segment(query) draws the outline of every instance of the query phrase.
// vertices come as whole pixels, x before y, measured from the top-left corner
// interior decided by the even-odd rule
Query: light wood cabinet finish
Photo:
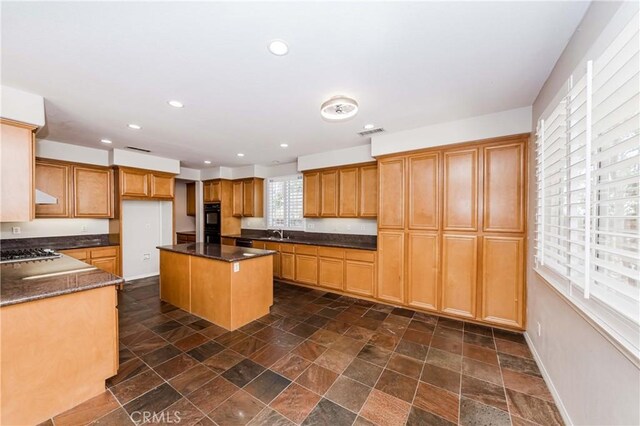
[[[318,257],[318,264],[319,271],[318,282],[319,285],[327,288],[341,290],[343,289],[344,271],[344,260],[340,259],[323,257]]]
[[[320,217],[320,172],[312,172],[310,173],[304,173],[303,178],[303,213],[304,217]]]
[[[281,278],[292,281],[295,281],[295,255],[292,253],[285,252],[284,249],[281,253]]]
[[[186,183],[186,212],[187,216],[196,216],[196,185],[194,182]]]
[[[212,181],[205,181],[203,184],[203,202],[207,203],[214,202],[221,202],[221,192],[222,182],[219,180],[214,180]]]
[[[485,236],[483,240],[482,249],[483,262],[481,319],[498,325],[513,327],[523,327],[524,295],[524,237]]]
[[[423,155],[413,156],[408,158],[408,180],[407,184],[408,192],[408,229],[438,230],[439,226],[439,201],[440,195],[439,172],[439,153],[432,153]]]
[[[113,170],[106,168],[100,168],[74,165],[72,169],[73,171],[73,187],[74,217],[99,218],[108,218],[113,217]]]
[[[318,285],[318,261],[317,256],[311,255],[302,255],[296,253],[295,258],[295,281],[311,285]]]
[[[444,152],[444,212],[443,225],[445,231],[477,231],[478,206],[477,202],[478,176],[478,151],[475,147],[471,149],[461,149]]]
[[[380,160],[378,164],[379,188],[379,202],[378,225],[379,229],[404,229],[405,220],[404,215],[405,192],[404,181],[405,177],[404,175],[405,163],[404,158],[392,158]]]
[[[320,214],[321,217],[336,217],[338,214],[338,195],[339,191],[338,184],[338,174],[337,170],[328,170],[321,172],[320,180],[321,184],[321,194],[320,201],[321,205]]]
[[[367,297],[374,297],[375,281],[375,264],[366,262],[347,260],[345,262],[345,291],[355,294]]]
[[[478,237],[474,235],[456,235],[444,234],[443,239],[442,288],[442,311],[462,317],[475,318],[476,314],[477,272],[478,267],[477,250],[477,243]]]
[[[118,275],[118,262],[116,257],[112,257],[110,258],[104,258],[91,260],[91,264],[104,271],[113,274]]]
[[[226,245],[235,246],[235,238],[221,237],[221,245]]]
[[[100,246],[98,247],[93,247],[77,249],[60,250],[61,253],[90,264],[98,268],[115,275],[120,275],[120,260],[118,246]]]
[[[404,231],[380,231],[378,235],[378,261],[379,269],[377,287],[377,297],[382,300],[397,303],[405,303],[404,284],[404,260],[405,256],[404,243]]]
[[[34,163],[35,159],[34,148],[34,133],[35,127],[2,119],[0,123],[0,222],[26,222],[32,220],[34,216]]]
[[[151,192],[150,195],[153,198],[174,198],[175,181],[173,175],[163,175],[152,173],[149,174]]]
[[[343,169],[339,169],[339,208],[338,217],[358,217],[358,168],[345,168]]]
[[[35,209],[36,218],[67,218],[72,217],[72,213],[70,205],[70,191],[71,187],[70,176],[70,166],[66,164],[51,163],[37,159],[35,169],[35,188],[56,198],[58,204],[36,204]]]
[[[148,171],[133,169],[120,169],[120,187],[122,196],[141,197],[148,197],[150,193],[148,175]]]
[[[268,250],[272,250],[278,252],[273,255],[273,276],[277,278],[281,278],[281,261],[280,248],[280,244],[276,243],[272,243],[266,242],[264,248]]]
[[[263,217],[263,212],[264,206],[263,204],[264,180],[260,178],[252,178],[250,179],[246,179],[242,181],[243,202],[242,207],[242,215],[245,217]]]
[[[378,201],[378,170],[377,163],[373,165],[359,167],[359,187],[358,194],[359,198],[358,209],[358,217],[377,217]]]
[[[165,301],[184,310],[191,311],[190,289],[191,275],[191,261],[192,257],[185,254],[171,252],[164,250],[160,250],[160,298]],[[212,280],[215,282],[219,280]]]
[[[233,198],[232,207],[232,215],[236,217],[241,217],[243,213],[244,200],[243,197],[243,181],[232,181],[232,200]]]
[[[411,306],[434,311],[438,309],[439,267],[439,239],[437,233],[417,232],[409,232],[408,237],[407,268],[408,298],[407,303]]]
[[[485,232],[506,232],[519,233],[524,232],[525,199],[523,195],[525,174],[524,151],[525,147],[524,143],[516,143],[512,144],[484,147],[484,214],[483,227]]]
[[[167,173],[148,170],[125,167],[118,167],[119,179],[119,184],[120,196],[124,199],[145,199],[149,198],[156,199],[174,199],[175,183],[175,175]]]

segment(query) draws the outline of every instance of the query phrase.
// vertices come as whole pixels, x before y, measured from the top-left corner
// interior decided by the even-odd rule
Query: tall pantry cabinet
[[[524,298],[526,155],[526,134],[378,158],[379,187],[378,242],[378,299],[396,304],[489,324],[518,329],[524,328]]]

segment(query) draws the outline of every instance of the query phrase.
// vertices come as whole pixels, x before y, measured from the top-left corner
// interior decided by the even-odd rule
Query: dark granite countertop
[[[54,237],[40,237],[12,239],[3,239],[0,243],[3,250],[16,249],[37,248],[41,248],[57,250],[62,250],[93,247],[110,246],[119,245],[114,241],[115,237],[108,234],[88,234],[86,235],[58,236]]]
[[[275,251],[239,247],[205,243],[189,243],[174,245],[158,246],[157,248],[161,250],[165,250],[189,255],[202,257],[225,262],[233,262],[245,260],[257,257],[273,255]]]
[[[233,238],[243,238],[260,241],[284,243],[323,246],[352,249],[370,250],[373,251],[377,250],[376,236],[368,236],[344,234],[330,234],[297,232],[290,232],[285,231],[285,238],[281,238],[268,235],[266,231],[247,231],[243,230],[241,234],[222,235],[222,237]]]
[[[104,271],[68,256],[64,255],[60,258],[54,259],[2,264],[0,266],[1,281],[0,294],[0,307],[42,299],[107,286],[120,284],[124,282],[122,278]]]

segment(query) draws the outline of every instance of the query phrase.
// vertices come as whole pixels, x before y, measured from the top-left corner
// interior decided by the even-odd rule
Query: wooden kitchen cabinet
[[[404,158],[387,158],[379,161],[378,166],[379,188],[379,206],[378,227],[381,229],[403,229],[405,222],[405,163]]]
[[[312,285],[318,285],[318,261],[317,256],[303,255],[295,254],[295,280],[302,283]]]
[[[408,229],[438,230],[439,226],[439,202],[440,196],[439,173],[439,153],[431,153],[422,155],[412,156],[407,159],[408,177],[407,187],[408,189]]]
[[[117,246],[100,246],[98,247],[92,247],[76,249],[60,250],[60,253],[67,255],[76,259],[90,264],[98,268],[115,275],[120,275],[120,266],[119,251]]]
[[[70,183],[71,165],[65,164],[36,160],[35,169],[35,188],[57,199],[57,204],[35,204],[35,214],[36,218],[68,218],[72,217],[70,202],[71,181]]]
[[[186,212],[187,216],[196,216],[196,186],[195,182],[191,182],[186,184]]]
[[[244,200],[243,197],[243,181],[232,181],[232,216],[237,217],[242,217],[243,213]]]
[[[478,267],[477,250],[477,243],[478,237],[474,235],[443,234],[442,287],[442,299],[441,304],[443,312],[466,318],[476,318],[477,271]]]
[[[371,251],[348,249],[345,252],[345,291],[358,295],[369,297],[373,297],[375,293],[376,271],[376,267],[375,263],[376,255],[376,251]]]
[[[320,217],[320,172],[310,172],[308,173],[304,173],[303,178],[303,217]]]
[[[242,181],[242,190],[243,194],[242,197],[243,201],[242,208],[242,215],[245,217],[263,217],[263,213],[264,207],[263,203],[264,183],[264,179],[258,178],[252,178],[250,179],[246,179]]]
[[[338,217],[338,195],[339,191],[338,182],[338,174],[337,170],[326,170],[320,173],[320,186],[321,190],[320,205],[320,217]]]
[[[164,250],[160,250],[160,298],[165,301],[184,310],[191,311],[190,286],[191,274],[184,271],[191,271],[190,262],[190,257],[185,254],[176,253]]]
[[[26,222],[32,220],[34,216],[34,163],[35,159],[34,140],[34,131],[37,127],[21,123],[3,119],[0,122],[0,222]]]
[[[407,281],[408,285],[407,304],[414,307],[429,310],[438,310],[439,268],[439,239],[437,233],[419,232],[410,232],[407,236]]]
[[[281,252],[280,244],[267,242],[264,247],[267,250],[272,250],[277,252],[273,256],[273,276],[277,278],[281,278],[281,257],[280,250]]]
[[[235,238],[221,237],[221,245],[226,245],[235,246]]]
[[[345,168],[339,169],[339,174],[338,178],[339,182],[339,200],[338,217],[358,217],[358,167],[353,168]]]
[[[175,175],[168,173],[124,167],[118,167],[120,196],[125,199],[144,199],[148,198],[155,199],[174,199],[175,183]]]
[[[318,284],[321,286],[342,291],[344,287],[344,259],[345,251],[344,249],[328,247],[318,247]]]
[[[281,278],[286,280],[295,281],[295,254],[282,251],[280,256],[281,258]]]
[[[188,232],[176,232],[176,244],[196,243],[196,236],[195,232],[190,231]]]
[[[379,231],[378,236],[378,261],[379,269],[377,287],[377,297],[382,300],[395,303],[404,303],[405,299],[404,288],[404,260],[405,256],[404,241],[404,231]]]
[[[221,200],[221,190],[222,182],[219,180],[214,180],[208,181],[203,182],[203,203],[220,202]]]
[[[444,152],[444,187],[443,226],[445,231],[477,231],[478,206],[477,202],[478,182],[478,148],[467,148]]]
[[[376,163],[372,165],[359,167],[358,198],[359,196],[358,209],[358,217],[376,217],[378,213],[378,168]]]
[[[73,217],[98,218],[109,218],[113,217],[113,170],[109,168],[85,166],[74,165],[72,168],[73,174]]]
[[[175,183],[173,175],[166,175],[155,173],[149,173],[150,185],[150,197],[155,198],[174,198]]]
[[[148,171],[133,169],[119,169],[120,179],[120,195],[124,196],[139,197],[148,197],[150,193],[148,175]]]

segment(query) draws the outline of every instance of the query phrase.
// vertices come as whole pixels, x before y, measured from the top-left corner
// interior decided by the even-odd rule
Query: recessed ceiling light
[[[112,141],[108,139],[101,139],[101,142],[107,144],[112,144]]]
[[[289,145],[286,143],[282,143],[281,142],[280,147],[285,148],[287,148]]]
[[[183,108],[184,106],[185,105],[181,102],[176,100],[171,100],[167,102],[170,106],[177,108]]]
[[[363,126],[365,130],[370,130],[374,128],[375,127],[374,124],[367,124]]]
[[[141,128],[141,126],[136,124],[128,124],[128,127],[135,130],[140,130]]]
[[[238,153],[237,156],[239,157],[243,157],[246,155],[243,153]]]
[[[354,99],[344,96],[335,96],[321,104],[321,114],[324,119],[328,121],[339,121],[346,120],[353,117],[357,114],[359,108],[358,104]]]
[[[207,164],[211,164],[211,161],[207,160],[204,160],[204,163]]]
[[[268,50],[273,54],[277,56],[283,56],[287,54],[289,49],[288,50],[288,46],[286,42],[282,40],[277,39],[272,41],[271,41],[268,46]]]

